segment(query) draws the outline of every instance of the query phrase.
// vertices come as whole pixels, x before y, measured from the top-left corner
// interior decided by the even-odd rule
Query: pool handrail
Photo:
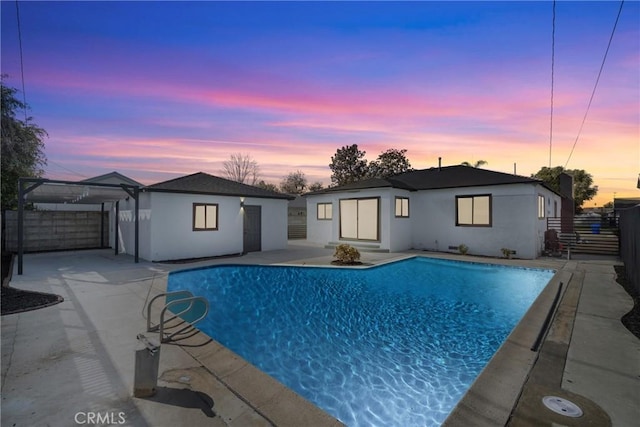
[[[182,299],[175,299],[167,303],[161,312],[159,327],[159,336],[161,343],[168,342],[175,336],[183,332],[192,327],[196,323],[205,318],[209,310],[209,303],[203,296],[192,296]],[[183,320],[187,325],[177,331],[173,332],[166,337],[164,335],[164,327],[167,322],[190,311],[196,301],[201,301],[204,305],[203,313],[197,318],[191,321]],[[189,306],[184,310],[175,315],[166,321],[164,320],[164,316],[167,310],[174,304],[189,303]]]
[[[152,326],[151,323],[151,311],[154,301],[162,297],[176,297],[179,295],[185,295],[181,298],[173,298],[176,299],[180,299],[193,297],[193,295],[190,291],[186,290],[180,290],[171,292],[161,293],[153,297],[150,301],[147,306],[147,332],[156,332],[159,328],[159,324]],[[169,319],[167,319],[167,322],[173,320],[186,311],[181,312]],[[190,305],[187,310],[190,309]]]
[[[159,332],[159,338],[161,343],[170,341],[176,335],[183,332],[204,318],[208,314],[209,308],[209,303],[204,297],[198,296],[194,296],[189,290],[181,290],[171,292],[161,293],[153,297],[147,305],[147,332]],[[151,312],[153,303],[158,299],[163,297],[172,298],[168,303],[165,299],[165,304],[160,313],[159,323],[156,325],[151,325]],[[187,323],[187,325],[181,329],[170,334],[166,338],[164,330],[167,323],[180,317],[183,323]],[[191,320],[187,320],[182,317],[192,310],[197,302],[204,303],[204,308],[203,313],[198,317]],[[165,320],[165,314],[169,308],[180,304],[186,304],[187,307],[174,313],[172,310],[173,316]]]

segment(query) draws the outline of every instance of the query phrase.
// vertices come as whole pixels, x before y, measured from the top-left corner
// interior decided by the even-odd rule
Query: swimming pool
[[[204,332],[349,426],[440,425],[506,338],[553,275],[554,271],[507,267],[417,257],[366,269],[273,266],[229,265],[175,272],[169,275],[168,290],[186,289],[209,298],[212,312],[197,326]]]

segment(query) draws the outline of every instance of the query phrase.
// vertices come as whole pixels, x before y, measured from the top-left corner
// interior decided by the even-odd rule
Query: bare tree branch
[[[230,155],[230,159],[223,162],[223,168],[222,173],[227,179],[250,185],[256,185],[258,182],[260,177],[259,170],[259,166],[255,160],[253,160],[249,154],[235,153]]]

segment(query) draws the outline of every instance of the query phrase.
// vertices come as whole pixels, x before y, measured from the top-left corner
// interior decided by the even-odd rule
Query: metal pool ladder
[[[194,296],[189,290],[181,290],[172,292],[162,293],[157,295],[151,299],[147,306],[147,332],[159,332],[159,338],[161,343],[165,343],[171,341],[173,337],[186,331],[199,321],[207,316],[209,309],[209,303],[203,296]],[[160,313],[159,323],[155,325],[151,325],[151,313],[153,302],[162,297],[166,297],[166,302]],[[165,329],[178,327],[183,324],[187,325],[178,330],[168,333],[165,337]],[[173,307],[177,310],[169,311],[174,315],[166,319],[167,310]],[[169,326],[166,324],[180,318],[177,324]],[[201,313],[196,309],[202,306]]]

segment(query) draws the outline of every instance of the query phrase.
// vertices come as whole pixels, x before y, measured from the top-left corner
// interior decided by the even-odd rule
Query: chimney
[[[441,170],[441,159],[443,158],[439,157],[438,160],[438,169]]]
[[[514,161],[514,165],[513,174],[516,175],[517,175],[516,170],[516,164]]]

